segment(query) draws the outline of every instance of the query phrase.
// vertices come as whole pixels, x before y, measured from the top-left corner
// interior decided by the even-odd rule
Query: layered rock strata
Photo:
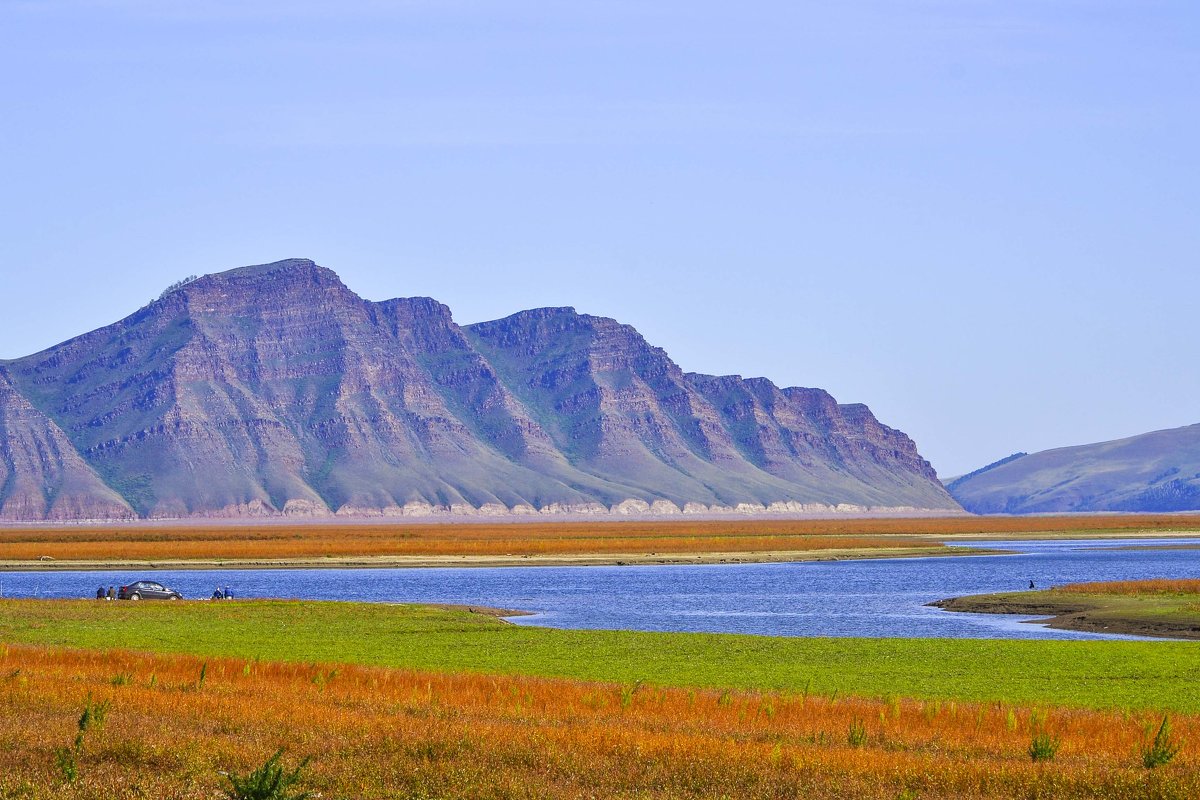
[[[124,320],[25,358],[0,363],[0,517],[27,520],[276,516],[583,515],[792,514],[957,508],[909,437],[878,422],[864,405],[840,405],[820,389],[778,388],[767,380],[686,374],[628,325],[562,308],[526,311],[498,321],[459,327],[447,307],[427,297],[370,302],[351,292],[334,273],[307,260],[295,259],[209,275],[176,287]]]

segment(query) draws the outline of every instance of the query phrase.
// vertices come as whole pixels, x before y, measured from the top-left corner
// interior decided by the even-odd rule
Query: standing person
[[[112,584],[108,587],[106,599],[112,601],[116,599],[116,593],[115,588]]]
[[[101,600],[106,599],[106,595],[104,587],[101,584],[96,591],[95,596],[97,600]]]

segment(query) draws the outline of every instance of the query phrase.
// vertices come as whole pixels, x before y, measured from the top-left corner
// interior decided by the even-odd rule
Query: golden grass
[[[970,704],[710,692],[539,679],[421,673],[363,667],[201,660],[191,657],[0,646],[0,796],[34,798],[212,798],[218,785],[217,770],[247,770],[284,745],[292,762],[310,754],[309,785],[324,797],[585,798],[594,797],[687,798],[825,798],[1200,797],[1199,716],[1172,717],[1173,730],[1187,744],[1175,761],[1151,773],[1142,768],[1137,751],[1160,716]],[[67,784],[55,764],[54,749],[71,744],[87,696],[112,704],[103,728],[88,732],[78,759],[79,779]],[[1034,730],[1046,730],[1062,741],[1054,762],[1033,765],[1026,750]],[[847,733],[856,722],[865,728],[864,744],[852,747]]]
[[[832,549],[860,549],[910,547],[939,548],[939,543],[925,540],[859,536],[713,535],[643,536],[600,534],[585,536],[535,531],[524,537],[512,529],[463,531],[439,526],[438,530],[413,532],[401,527],[383,530],[331,529],[322,528],[243,534],[237,529],[197,534],[186,529],[176,529],[169,538],[81,540],[72,536],[35,542],[7,541],[0,542],[0,560],[34,560],[46,555],[59,560],[265,559],[321,558],[325,557],[537,555],[542,556],[593,554],[801,551]]]
[[[1148,580],[1140,580],[1074,583],[1054,588],[1055,593],[1075,594],[1140,595],[1163,595],[1200,594],[1200,579],[1152,579]]]
[[[709,521],[675,520],[616,522],[523,523],[353,524],[317,523],[130,525],[80,527],[0,529],[0,560],[35,560],[45,556],[60,560],[265,559],[391,556],[538,556],[641,553],[771,552],[834,549],[939,547],[927,538],[973,534],[998,535],[1071,533],[1089,531],[1129,531],[1200,530],[1200,518],[1171,515],[1126,515],[1109,517],[982,518],[978,517],[789,520],[756,519]]]

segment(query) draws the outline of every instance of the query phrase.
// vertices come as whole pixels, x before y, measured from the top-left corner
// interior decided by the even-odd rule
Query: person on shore
[[[224,600],[232,600],[233,596],[230,587],[226,586],[224,590]]]
[[[95,596],[97,600],[102,600],[106,599],[106,593],[104,588],[101,584],[98,588]]]
[[[209,599],[214,600],[220,600],[225,599],[225,595],[222,591],[221,587],[217,586]]]
[[[114,601],[116,598],[116,591],[114,586],[110,585],[107,590],[106,599],[109,601]]]

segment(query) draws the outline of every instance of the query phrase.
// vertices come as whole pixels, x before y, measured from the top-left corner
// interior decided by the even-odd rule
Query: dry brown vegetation
[[[712,530],[701,527],[667,533],[652,526],[612,527],[561,525],[305,526],[301,527],[128,529],[120,531],[65,531],[7,534],[0,537],[0,560],[34,560],[46,555],[55,559],[102,560],[207,559],[285,559],[330,557],[559,555],[596,554],[798,551],[829,549],[940,547],[936,542],[908,537],[811,535],[749,530]]]
[[[283,746],[291,763],[311,754],[307,783],[324,797],[583,798],[587,797],[892,798],[1090,797],[1129,798],[1200,797],[1200,763],[1191,744],[1200,738],[1200,717],[1172,717],[1172,729],[1185,748],[1171,763],[1149,772],[1141,764],[1139,751],[1161,719],[1159,715],[970,704],[685,690],[526,678],[421,673],[377,668],[196,659],[192,657],[0,646],[0,796],[36,798],[213,798],[221,770],[248,771]],[[87,699],[109,705],[103,724],[93,724],[71,758],[78,776],[70,782],[54,751],[71,746]],[[1032,763],[1029,742],[1040,731],[1062,743],[1053,762]]]
[[[1112,581],[1102,582],[1089,582],[1069,584],[1051,589],[1055,593],[1077,594],[1136,595],[1163,595],[1200,594],[1200,579],[1153,579],[1147,580]]]
[[[707,521],[692,520],[505,523],[367,524],[354,523],[119,525],[97,527],[15,528],[0,530],[0,560],[17,561],[48,557],[59,560],[275,559],[334,557],[560,555],[646,553],[727,553],[805,551],[829,549],[936,547],[938,537],[981,535],[1007,536],[1096,532],[1200,530],[1200,517],[1169,515],[1014,518],[967,517],[782,520],[758,519]]]

